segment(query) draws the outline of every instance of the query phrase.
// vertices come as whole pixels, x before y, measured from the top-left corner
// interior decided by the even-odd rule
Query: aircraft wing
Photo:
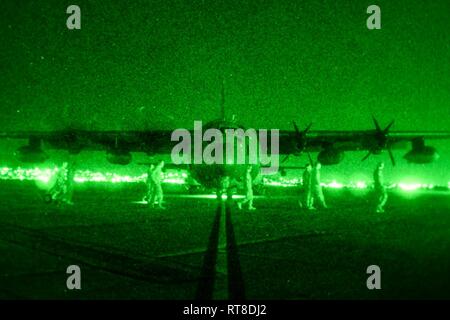
[[[49,149],[59,149],[72,151],[83,150],[106,150],[114,148],[122,149],[132,152],[144,152],[150,154],[169,154],[176,142],[171,141],[172,130],[121,131],[98,131],[76,130],[61,130],[47,132],[37,131],[0,132],[0,139],[7,139],[28,140],[30,145],[42,144]],[[327,147],[332,147],[344,151],[370,150],[377,145],[379,138],[376,131],[312,131],[303,136],[299,136],[295,131],[285,131],[281,130],[279,136],[279,154],[294,154],[298,152],[318,152]],[[439,140],[450,139],[450,131],[397,131],[386,134],[386,143],[383,148],[403,149],[408,147],[408,142],[412,142],[419,140]]]
[[[280,131],[279,144],[280,154],[294,154],[302,152],[319,152],[327,147],[331,147],[341,151],[355,151],[379,149],[381,150],[388,149],[405,149],[416,143],[421,143],[430,140],[450,140],[450,131],[403,131],[389,132],[385,134],[380,134],[380,132],[369,130],[371,131],[311,131],[304,135],[299,135],[294,131]]]
[[[40,147],[41,145],[46,149],[58,149],[71,151],[75,153],[82,150],[120,150],[130,152],[144,152],[150,154],[163,154],[170,153],[173,147],[178,142],[172,142],[171,139],[172,130],[157,130],[135,131],[98,131],[76,130],[61,130],[48,132],[36,131],[6,132],[0,132],[0,139],[20,139],[29,141],[28,145],[32,147]]]
[[[41,146],[45,149],[54,149],[67,150],[74,155],[83,150],[105,150],[125,158],[117,161],[126,163],[127,154],[131,152],[143,152],[149,154],[169,154],[178,142],[171,140],[172,130],[117,131],[60,130],[50,132],[32,131],[10,132],[0,132],[0,139],[17,139],[28,140],[27,146],[23,149],[24,153],[33,154],[41,150]],[[425,147],[425,140],[450,139],[450,131],[403,131],[389,132],[390,125],[382,130],[376,122],[376,130],[354,131],[299,131],[296,126],[294,131],[280,130],[279,135],[279,155],[299,154],[303,152],[318,152],[329,149],[338,150],[339,152],[368,150],[368,155],[378,153],[382,150],[388,150],[392,160],[392,149],[406,149],[410,143],[413,150],[418,150]]]

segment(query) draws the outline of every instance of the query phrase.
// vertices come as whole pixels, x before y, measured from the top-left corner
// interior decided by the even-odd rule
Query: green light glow
[[[14,168],[3,167],[0,171],[0,180],[4,180],[37,181],[47,183],[51,181],[52,177],[58,172],[58,168],[48,169],[33,168],[33,169]],[[95,182],[114,183],[134,183],[145,182],[147,178],[147,174],[144,174],[137,176],[119,175],[115,173],[107,172],[106,173],[100,172],[94,172],[87,170],[76,170],[74,180],[77,183]],[[184,172],[165,172],[163,180],[164,183],[173,184],[184,184],[188,175]]]
[[[410,191],[415,191],[421,189],[430,189],[434,188],[434,185],[430,184],[411,183],[400,183],[396,186],[403,191],[412,192]]]
[[[282,177],[280,178],[263,178],[263,184],[267,186],[286,187],[293,187],[297,186],[301,184],[301,180],[297,179],[287,179]]]
[[[8,180],[35,181],[41,185],[49,185],[54,180],[55,174],[60,170],[56,167],[43,169],[39,168],[16,168],[2,167],[0,170],[0,180]],[[93,172],[89,170],[76,170],[74,180],[77,183],[95,182],[110,183],[116,184],[119,183],[145,183],[148,174],[144,174],[136,176],[124,175],[108,172]],[[273,187],[296,187],[301,186],[301,179],[271,176],[263,178],[263,185]],[[333,180],[328,183],[320,183],[324,188],[337,189],[347,188],[352,189],[368,189],[372,185],[364,181],[358,181],[347,184]],[[422,189],[431,189],[436,186],[432,184],[426,184],[414,182],[405,182],[401,182],[392,184],[387,187],[390,189],[399,189],[403,191],[410,192]],[[185,184],[188,177],[187,173],[183,171],[168,171],[164,172],[163,183],[181,185]],[[450,190],[450,182],[448,182],[448,187]]]
[[[363,181],[360,181],[356,182],[356,188],[359,189],[365,189],[367,188],[367,184]]]
[[[211,194],[207,194],[187,195],[176,195],[177,198],[192,199],[217,199],[217,198],[216,194],[212,193]],[[244,197],[243,195],[233,194],[231,199],[243,199]],[[142,200],[140,201],[134,201],[131,203],[146,205],[147,203],[148,202]],[[224,194],[221,196],[223,200],[227,200],[227,195]],[[257,195],[255,198],[259,198]],[[170,197],[170,195],[167,196]]]
[[[201,194],[199,195],[189,195],[183,196],[183,198],[187,198],[204,199],[215,199],[217,198],[215,194]],[[232,199],[241,199],[245,197],[242,195],[233,194],[232,197]],[[222,194],[222,199],[225,200],[227,199],[227,195],[226,194]]]
[[[328,184],[322,183],[321,184],[323,187],[335,189],[341,189],[345,186],[341,183],[339,183],[334,180],[332,182]]]

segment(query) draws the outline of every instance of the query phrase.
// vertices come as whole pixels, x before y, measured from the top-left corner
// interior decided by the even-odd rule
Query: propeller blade
[[[311,122],[305,129],[303,132],[303,134],[305,134],[309,131],[312,126],[313,123]]]
[[[370,155],[371,157],[372,151],[369,151],[362,159],[361,161],[365,161],[368,157],[369,158]]]
[[[298,152],[294,153],[295,156],[298,156],[302,154],[306,147],[307,142],[306,138],[306,134],[310,129],[312,126],[312,122],[304,129],[306,130],[300,131],[300,130],[295,121],[293,120],[292,122],[295,130],[296,144],[296,148]],[[282,162],[283,162],[288,159],[286,157]]]
[[[295,121],[292,121],[293,123],[294,128],[297,135],[298,137],[300,135],[300,131]]]
[[[372,115],[372,118],[377,131],[380,132],[382,132],[382,130],[376,118]]]
[[[384,130],[383,132],[386,134],[387,134],[394,123],[396,121],[392,120]]]
[[[393,166],[397,165],[396,164],[396,162],[391,149],[389,147],[387,150],[391,160]]]

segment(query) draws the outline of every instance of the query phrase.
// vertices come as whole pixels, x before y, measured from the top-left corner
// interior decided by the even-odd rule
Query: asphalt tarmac
[[[371,194],[367,191],[329,190],[325,192],[330,208],[313,212],[301,210],[298,205],[296,191],[279,188],[255,199],[256,211],[239,211],[233,201],[218,201],[210,196],[167,194],[167,210],[151,209],[141,202],[144,186],[136,184],[91,184],[77,185],[74,197],[74,206],[61,208],[43,203],[42,192],[32,182],[0,181],[0,299],[277,299],[415,299],[450,298],[450,192],[435,192],[391,193],[384,214],[374,214]],[[69,290],[66,285],[67,267],[75,264],[81,269],[81,290]],[[367,268],[375,264],[381,269],[381,290],[367,289]]]

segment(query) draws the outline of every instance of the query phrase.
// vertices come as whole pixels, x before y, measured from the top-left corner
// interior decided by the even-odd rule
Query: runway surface
[[[76,187],[73,207],[63,209],[43,203],[40,192],[32,182],[0,181],[0,299],[289,299],[367,299],[450,298],[450,193],[440,192],[391,194],[385,214],[373,214],[370,194],[340,190],[326,191],[330,209],[312,213],[300,210],[295,193],[261,197],[255,200],[256,211],[239,211],[234,203],[196,196],[167,195],[167,210],[153,210],[139,202],[144,186],[131,184],[115,185],[94,184]],[[368,290],[366,268],[377,264],[381,269],[381,290]],[[81,290],[67,290],[68,265],[78,265],[81,269]]]

